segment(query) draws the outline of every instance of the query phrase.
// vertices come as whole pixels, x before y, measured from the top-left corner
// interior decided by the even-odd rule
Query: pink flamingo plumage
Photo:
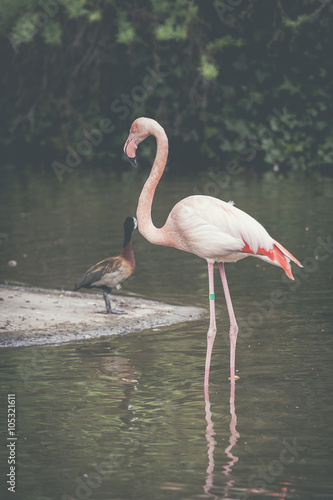
[[[230,320],[230,377],[231,383],[235,383],[235,354],[238,329],[231,300],[224,267],[224,262],[234,262],[251,255],[277,266],[283,268],[289,278],[294,280],[289,262],[292,261],[302,268],[301,263],[279,243],[270,236],[262,225],[249,215],[236,207],[231,202],[227,203],[219,199],[208,196],[198,195],[189,196],[177,203],[171,211],[164,226],[160,229],[154,226],[151,216],[151,209],[155,191],[166,164],[168,153],[168,141],[166,133],[159,123],[152,119],[142,117],[135,120],[131,127],[129,135],[124,147],[124,151],[132,164],[136,165],[136,151],[138,144],[152,134],[156,139],[157,147],[155,159],[149,176],[143,188],[138,201],[137,214],[138,228],[141,234],[150,242],[154,244],[174,247],[206,259],[208,266],[210,310],[210,321],[207,336],[207,348],[205,370],[204,385],[208,386],[212,350],[216,331],[214,283],[213,265],[217,261],[220,273]]]

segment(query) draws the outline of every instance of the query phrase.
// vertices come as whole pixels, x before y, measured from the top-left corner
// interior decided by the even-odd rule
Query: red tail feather
[[[279,248],[282,253],[293,262],[299,266],[299,267],[303,267],[301,263],[284,247],[278,242],[275,240],[273,240],[277,248]]]
[[[294,279],[289,262],[290,256],[289,258],[290,253],[287,257],[285,254],[275,243],[271,252],[273,255],[273,261],[278,263],[284,270],[289,278],[293,280],[295,280]]]
[[[289,261],[290,260],[297,264],[299,267],[303,267],[297,259],[277,241],[273,240],[274,244],[272,249],[267,251],[263,248],[259,247],[256,253],[254,253],[248,244],[244,242],[244,247],[242,248],[242,252],[256,254],[254,255],[261,255],[269,258],[273,262],[283,268],[287,275],[290,279],[294,280]]]

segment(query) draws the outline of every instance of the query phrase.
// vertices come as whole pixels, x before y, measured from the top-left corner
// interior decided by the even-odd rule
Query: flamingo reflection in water
[[[224,452],[227,458],[226,464],[222,468],[221,472],[225,477],[225,483],[220,487],[221,481],[220,477],[218,480],[219,486],[214,484],[214,479],[217,475],[215,468],[214,454],[217,443],[214,437],[215,435],[214,424],[212,416],[209,394],[209,386],[204,386],[205,404],[206,432],[208,464],[206,471],[206,481],[203,487],[205,494],[210,498],[217,500],[234,500],[236,493],[239,500],[249,500],[253,494],[265,495],[282,500],[289,497],[295,490],[285,483],[281,483],[279,486],[280,491],[269,490],[263,487],[266,482],[258,477],[261,482],[261,486],[255,487],[249,485],[249,487],[237,487],[236,483],[234,467],[239,460],[235,448],[240,435],[236,428],[237,422],[237,418],[235,406],[235,390],[236,384],[230,384],[230,414],[231,416],[229,430],[229,443]],[[251,476],[248,477],[249,483],[251,484],[250,480]]]
[[[223,468],[222,473],[226,476],[225,495],[221,498],[227,498],[229,489],[231,489],[234,485],[234,481],[232,478],[232,470],[234,465],[238,462],[239,458],[232,453],[232,449],[236,445],[237,440],[240,436],[236,428],[237,422],[237,418],[235,410],[235,384],[230,384],[230,415],[231,413],[229,444],[225,450],[225,453],[229,460],[227,464]],[[217,443],[214,437],[215,433],[210,406],[209,390],[208,386],[204,386],[205,402],[205,417],[207,422],[206,431],[206,435],[208,450],[208,466],[206,470],[206,482],[203,488],[206,494],[212,495],[212,497],[217,499],[222,497],[216,496],[209,492],[214,488],[214,470],[215,466],[214,459],[214,454],[215,446]]]

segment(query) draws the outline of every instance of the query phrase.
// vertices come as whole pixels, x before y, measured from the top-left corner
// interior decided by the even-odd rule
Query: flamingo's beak
[[[137,144],[136,143],[135,138],[130,136],[126,142],[124,148],[124,152],[132,165],[132,166],[137,167],[137,163],[135,153],[137,148]]]
[[[136,157],[128,157],[128,159],[130,162],[132,166],[137,167],[137,164]]]

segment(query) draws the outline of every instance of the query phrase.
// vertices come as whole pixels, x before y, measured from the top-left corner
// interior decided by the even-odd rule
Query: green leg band
[[[214,293],[210,293],[209,295],[209,299],[210,299],[214,300],[215,298],[215,294]]]

